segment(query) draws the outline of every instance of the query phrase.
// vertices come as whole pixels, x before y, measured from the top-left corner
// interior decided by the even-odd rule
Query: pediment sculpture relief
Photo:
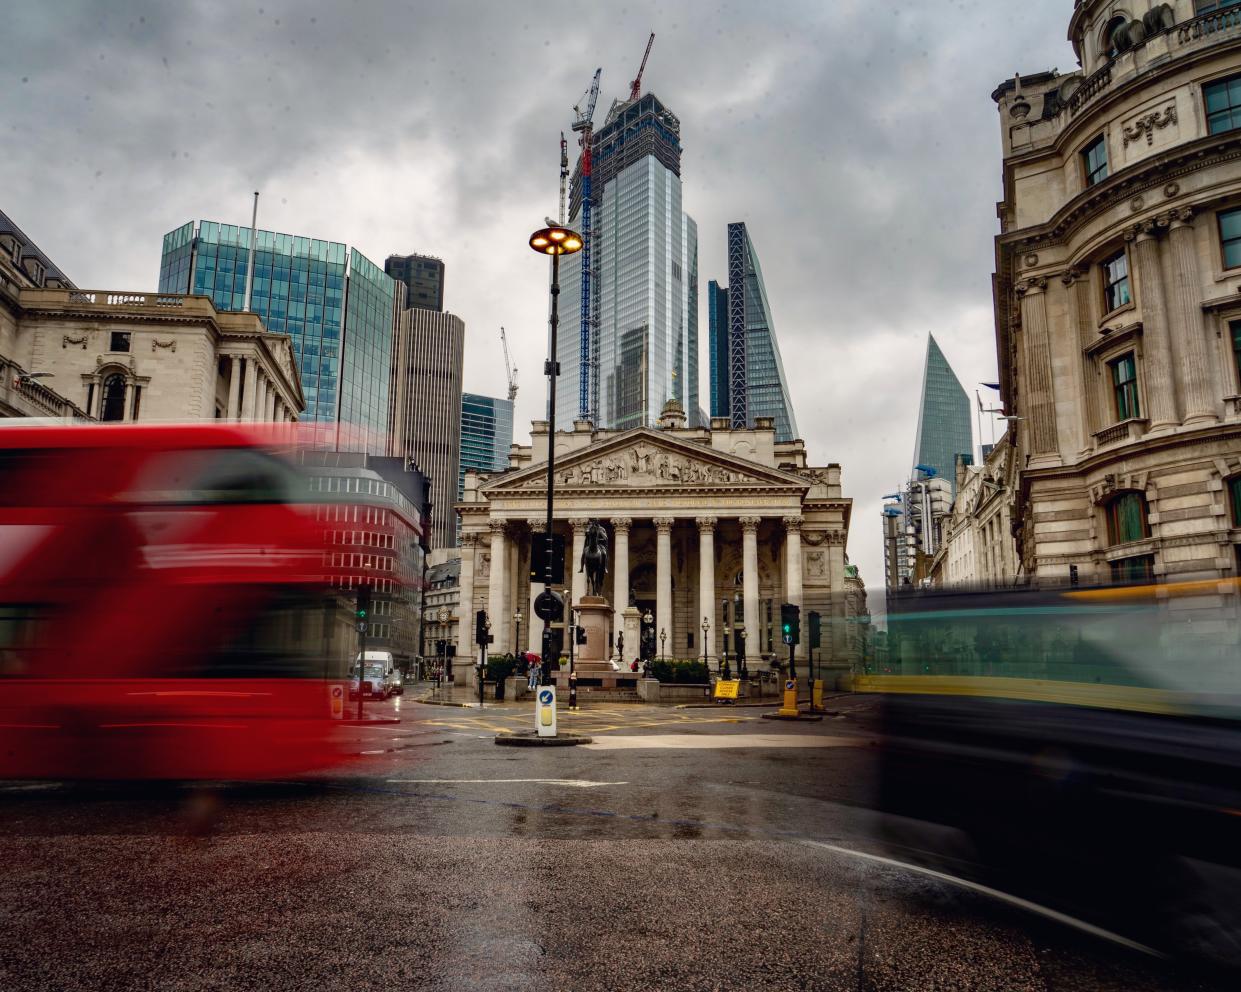
[[[625,484],[636,487],[647,485],[717,485],[750,482],[754,478],[743,472],[645,444],[640,444],[598,458],[559,467],[556,471],[556,484],[561,486]],[[523,483],[523,488],[535,488],[545,485],[544,477],[536,476]]]

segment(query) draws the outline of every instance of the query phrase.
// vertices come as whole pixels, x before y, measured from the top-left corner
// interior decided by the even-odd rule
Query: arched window
[[[1128,46],[1127,39],[1121,32],[1129,24],[1129,18],[1123,15],[1118,15],[1110,19],[1103,29],[1100,39],[1100,52],[1109,60],[1113,59]]]
[[[113,373],[104,380],[102,395],[102,410],[100,419],[105,422],[112,421],[120,421],[124,420],[125,385],[125,376],[119,373]]]
[[[1144,539],[1150,537],[1146,498],[1139,492],[1131,491],[1117,495],[1106,506],[1108,537],[1109,545],[1116,545]]]
[[[1241,474],[1230,479],[1227,483],[1230,496],[1232,525],[1235,527],[1241,527]]]

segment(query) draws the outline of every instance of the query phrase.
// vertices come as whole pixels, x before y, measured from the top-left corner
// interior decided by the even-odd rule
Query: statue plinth
[[[599,671],[612,671],[611,665],[608,659],[609,637],[613,613],[612,607],[603,596],[582,596],[575,608],[578,612],[580,626],[585,632],[587,642],[576,646],[577,653],[576,662],[582,667],[590,666]]]

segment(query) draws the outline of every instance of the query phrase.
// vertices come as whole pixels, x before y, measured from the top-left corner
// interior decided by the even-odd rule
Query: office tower
[[[581,409],[579,389],[581,369],[581,253],[564,257],[561,264],[560,331],[557,352],[561,373],[557,388],[557,415],[564,423],[584,414],[600,427],[622,429],[654,423],[667,400],[676,398],[692,416],[698,411],[697,227],[682,209],[680,122],[652,93],[635,100],[617,101],[592,139],[593,172],[592,183],[593,220],[588,409]],[[582,190],[580,160],[571,185],[570,226],[581,227]]]
[[[728,289],[711,280],[708,285],[708,300],[710,375],[709,408],[711,417],[729,417],[728,384]]]
[[[934,474],[954,485],[956,456],[962,454],[973,457],[973,442],[968,397],[933,336],[928,334],[928,344],[924,366],[914,460],[914,466],[925,466],[934,469]],[[921,472],[924,477],[929,473]]]
[[[384,272],[406,287],[406,307],[440,311],[444,310],[444,289],[445,267],[443,261],[432,256],[413,254],[404,256],[392,255],[385,260]]]
[[[514,401],[470,393],[462,393],[460,457],[457,496],[458,501],[463,495],[465,473],[470,470],[485,473],[499,472],[508,468],[510,450],[513,440]]]
[[[770,307],[757,255],[744,223],[729,223],[727,230],[729,287],[722,288],[712,280],[708,293],[710,332],[712,416],[727,416],[735,428],[753,427],[756,417],[774,418],[777,441],[790,441],[797,437],[798,431],[772,320]]]
[[[330,446],[383,454],[388,446],[392,348],[399,300],[397,284],[365,256],[343,244],[258,230],[250,310],[260,317],[268,331],[290,334],[307,407],[300,419],[327,428],[321,437]],[[190,222],[164,236],[159,285],[160,293],[189,293],[209,296],[219,311],[244,311],[251,229],[208,221]]]
[[[390,454],[412,459],[431,482],[430,547],[434,549],[453,547],[456,540],[455,505],[460,472],[464,321],[452,314],[410,307],[399,314],[393,360],[392,423]]]

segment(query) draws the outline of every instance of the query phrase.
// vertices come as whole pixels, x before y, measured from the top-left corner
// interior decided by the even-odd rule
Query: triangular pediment
[[[789,491],[809,489],[810,481],[790,472],[772,468],[649,428],[637,428],[557,458],[555,468],[556,490],[587,489],[632,489],[675,488],[680,489],[759,488]],[[547,462],[541,462],[524,469],[493,476],[479,488],[489,496],[507,492],[546,491]]]

